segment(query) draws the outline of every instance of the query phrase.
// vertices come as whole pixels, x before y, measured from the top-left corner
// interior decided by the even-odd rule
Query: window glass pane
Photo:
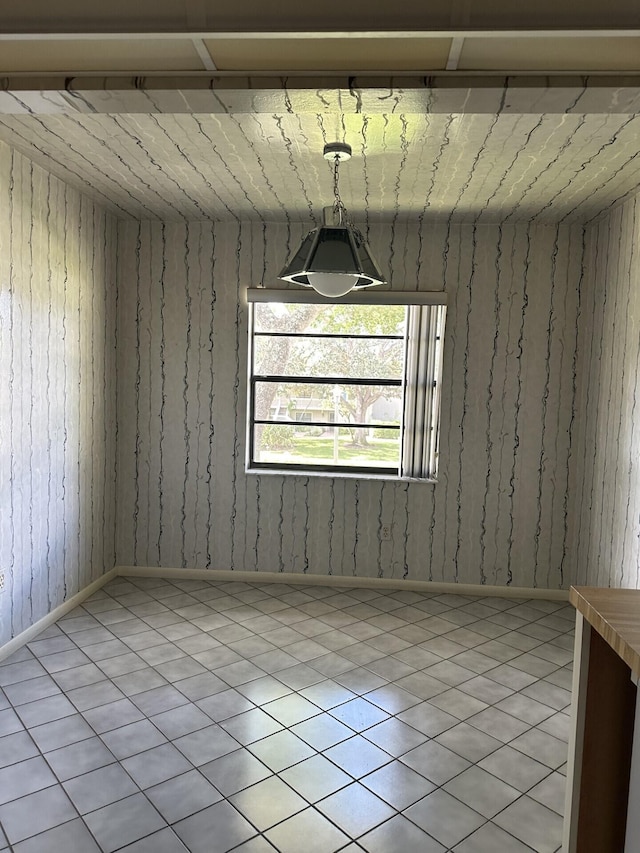
[[[400,457],[400,431],[377,427],[365,429],[329,428],[270,424],[254,426],[254,458],[256,462],[278,465],[296,465],[312,467],[330,467],[334,465],[358,468],[393,469],[397,471]]]
[[[396,339],[291,337],[256,336],[254,347],[254,372],[260,375],[272,374],[306,376],[332,376],[350,378],[374,378],[397,379],[402,378],[404,341]]]
[[[440,389],[445,309],[442,305],[390,305],[298,302],[286,303],[268,301],[251,303],[253,333],[250,366],[249,435],[247,470],[254,464],[262,470],[275,469],[337,473],[361,470],[390,477],[401,476],[434,481],[437,472]]]
[[[403,395],[401,386],[333,384],[325,383],[282,383],[267,381],[255,381],[254,419],[258,420],[279,421],[319,421],[327,423],[352,423],[372,425],[400,425]]]
[[[404,335],[406,311],[405,306],[348,305],[344,304],[318,305],[299,303],[255,303],[254,308],[254,332],[306,333],[313,332],[317,333],[363,335],[377,334],[388,335]]]

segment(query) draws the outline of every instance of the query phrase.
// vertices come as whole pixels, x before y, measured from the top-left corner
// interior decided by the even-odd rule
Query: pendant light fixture
[[[350,146],[342,143],[332,143],[324,146],[323,157],[333,163],[334,206],[324,210],[324,225],[309,232],[296,252],[279,275],[279,279],[313,288],[324,297],[337,298],[345,295],[352,290],[386,283],[361,232],[349,222],[346,210],[339,194],[338,173],[340,163],[351,158],[352,150]]]

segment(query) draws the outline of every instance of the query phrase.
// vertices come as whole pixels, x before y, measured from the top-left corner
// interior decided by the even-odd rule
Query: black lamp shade
[[[279,275],[280,279],[305,286],[313,287],[325,295],[337,296],[343,295],[354,288],[359,288],[386,283],[380,272],[361,233],[354,227],[345,225],[333,226],[324,225],[311,231],[304,239],[300,247]],[[331,293],[325,293],[323,283],[318,286],[318,282],[328,282],[330,278],[335,284],[330,284]]]

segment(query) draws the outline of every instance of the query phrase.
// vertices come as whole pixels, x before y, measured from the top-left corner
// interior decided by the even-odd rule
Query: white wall
[[[445,349],[440,481],[437,485],[244,474],[246,308],[241,299],[246,285],[273,284],[288,249],[304,232],[278,225],[120,223],[119,226],[118,403],[118,563],[127,564],[318,573],[550,587],[566,586],[570,580],[569,503],[567,488],[575,396],[577,290],[581,272],[582,228],[520,225],[381,225],[371,230],[372,248],[396,289],[447,289],[450,301]],[[381,521],[394,523],[393,542],[380,542],[378,532]]]
[[[115,285],[112,253],[115,237],[115,221],[94,204],[0,142],[0,571],[5,573],[6,589],[0,596],[0,645],[38,620],[114,565],[115,451],[115,389],[113,376],[115,361]]]
[[[638,197],[583,233],[582,227],[507,225],[386,224],[371,228],[371,244],[396,289],[447,289],[449,305],[445,355],[440,479],[438,485],[244,474],[246,310],[242,297],[245,286],[271,283],[303,227],[271,224],[117,223],[102,209],[0,143],[0,570],[5,572],[6,590],[0,597],[0,644],[30,625],[117,563],[390,577],[558,588],[572,582],[640,588],[640,428],[640,282]],[[394,523],[392,542],[379,541],[380,523]]]
[[[576,513],[573,535],[575,555],[574,584],[640,588],[640,197],[636,197],[586,231],[585,275],[580,288],[580,358],[578,363],[580,394],[575,416],[579,428],[575,448],[577,480],[572,484]]]

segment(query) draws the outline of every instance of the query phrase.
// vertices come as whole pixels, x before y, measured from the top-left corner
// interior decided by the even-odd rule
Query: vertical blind
[[[408,312],[405,375],[406,388],[405,399],[403,447],[401,476],[433,480],[437,477],[441,386],[442,346],[446,309],[445,305],[411,305]]]

